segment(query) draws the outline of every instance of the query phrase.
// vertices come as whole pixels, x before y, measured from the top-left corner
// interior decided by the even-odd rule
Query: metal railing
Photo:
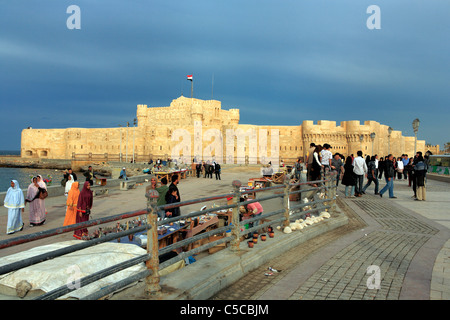
[[[336,194],[335,173],[330,173],[323,180],[304,182],[290,183],[287,177],[282,184],[266,188],[247,190],[241,190],[241,182],[237,180],[232,182],[233,192],[226,194],[195,199],[172,204],[157,206],[158,192],[151,188],[146,195],[147,201],[147,209],[135,211],[93,220],[0,241],[0,249],[9,247],[73,231],[129,218],[146,215],[142,225],[128,230],[108,234],[101,237],[83,241],[77,244],[5,265],[0,266],[0,275],[15,271],[57,257],[89,247],[143,231],[147,231],[147,253],[127,261],[112,266],[80,279],[76,287],[65,285],[35,298],[36,300],[55,299],[112,274],[138,264],[146,263],[146,270],[108,286],[83,298],[87,300],[99,299],[138,280],[146,279],[146,295],[151,296],[158,295],[161,291],[159,284],[159,270],[195,254],[224,243],[230,242],[230,250],[238,252],[242,236],[281,223],[286,227],[292,221],[309,214],[326,209],[334,210],[336,203]],[[211,212],[232,208],[232,218],[228,225],[195,235],[159,249],[158,244],[158,226],[200,216]],[[223,199],[232,198],[232,204],[191,212],[177,217],[157,221],[158,211]],[[239,205],[265,201],[277,198],[282,199],[283,204],[279,210],[268,212],[240,222]],[[230,230],[231,235],[199,246],[188,251],[184,251],[169,260],[159,263],[160,256],[173,250],[181,249],[197,241],[219,234],[222,234]],[[290,195],[306,193],[313,192],[313,200],[307,203],[291,205],[289,199]],[[259,194],[267,192],[275,192],[271,195],[259,196],[254,199],[240,202],[241,196],[252,193]],[[243,224],[248,224],[258,222],[257,226],[241,230]],[[319,192],[324,194],[323,200],[318,197]],[[305,206],[309,206],[309,210],[304,210]],[[319,186],[309,188],[312,184]],[[264,219],[263,224],[259,222]]]
[[[71,160],[90,161],[96,161],[117,162],[130,163],[133,159],[133,154],[129,152],[127,155],[125,152],[119,153],[108,152],[102,153],[78,153],[72,152],[71,156]],[[239,164],[243,165],[256,164],[266,164],[270,161],[275,161],[269,157],[261,159],[260,157],[240,156],[234,156],[228,157],[224,155],[221,157],[214,157],[202,159],[196,157],[196,161],[201,163],[204,161],[217,161],[221,164]],[[157,159],[165,161],[169,158],[169,154],[152,154],[134,153],[134,162],[147,163],[152,159],[154,165]],[[300,158],[303,163],[304,161],[304,156],[292,157],[285,157],[279,156],[278,161],[281,166],[282,161],[286,165],[292,166]],[[188,164],[191,164],[192,158],[189,158]],[[177,161],[180,159],[172,159]]]

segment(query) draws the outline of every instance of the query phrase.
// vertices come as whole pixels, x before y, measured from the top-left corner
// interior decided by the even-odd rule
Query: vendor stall
[[[270,187],[272,183],[272,179],[271,179],[267,177],[264,177],[260,178],[250,178],[248,181],[248,185],[249,187],[258,188],[263,188]]]
[[[171,180],[172,172],[165,172],[161,171],[159,172],[155,172],[155,176],[158,184],[159,183],[160,183],[163,178],[166,178],[169,183]]]
[[[188,169],[179,169],[181,170],[161,171],[156,171],[155,174],[157,181],[157,183],[160,183],[163,178],[165,177],[170,184],[171,180],[171,179],[174,174],[177,174],[179,178],[179,180],[188,178],[187,177]]]
[[[244,186],[240,187],[240,192],[246,192],[251,191],[255,189],[254,187],[247,186]],[[245,194],[248,198],[249,199],[255,199],[256,197],[256,193],[254,192],[250,192]]]
[[[178,222],[174,223],[160,226],[157,227],[158,233],[158,240],[160,249],[184,239],[184,233],[181,231],[185,231],[190,225],[186,223]],[[140,232],[133,235],[123,237],[113,241],[114,242],[126,243],[135,244],[141,247],[145,248],[147,244],[147,232]],[[180,248],[179,252],[182,250]]]

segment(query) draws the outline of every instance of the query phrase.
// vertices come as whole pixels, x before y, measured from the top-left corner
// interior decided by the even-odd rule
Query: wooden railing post
[[[234,180],[232,183],[234,193],[233,200],[233,204],[237,204],[237,206],[232,209],[232,224],[233,226],[231,230],[231,235],[234,239],[230,242],[231,246],[230,247],[232,251],[237,252],[239,251],[240,241],[240,227],[241,229],[239,218],[239,205],[241,194],[240,190],[241,184],[242,183],[238,180]]]
[[[161,288],[159,284],[160,279],[159,274],[159,248],[158,243],[157,220],[157,201],[159,194],[156,190],[151,189],[146,193],[147,201],[147,223],[151,225],[151,227],[147,232],[147,252],[151,255],[150,259],[146,261],[146,267],[152,272],[146,279],[146,291],[147,295],[155,296],[161,292]]]

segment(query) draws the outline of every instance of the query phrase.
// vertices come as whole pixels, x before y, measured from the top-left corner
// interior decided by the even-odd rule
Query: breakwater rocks
[[[43,169],[66,170],[72,167],[72,160],[35,159],[23,158],[19,156],[0,156],[0,167],[20,168]],[[91,163],[82,165],[77,165],[74,171],[83,173],[88,170],[88,166],[91,165],[96,175],[104,177],[112,177],[113,174],[118,175],[122,167],[126,167],[127,171],[127,176],[129,177],[142,174],[144,169],[151,167],[147,164],[112,163],[93,161]]]
[[[18,156],[17,157],[9,156],[2,156],[0,159],[0,167],[24,168],[29,168],[52,169],[62,169],[60,170],[66,169],[70,166],[71,162],[64,160],[47,162],[45,161],[29,159],[24,159]]]

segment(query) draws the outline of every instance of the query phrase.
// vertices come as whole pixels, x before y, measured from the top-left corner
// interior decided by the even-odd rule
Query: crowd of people
[[[152,177],[150,185],[145,189],[147,194],[152,188],[158,192],[157,206],[159,206],[181,202],[181,198],[179,190],[177,186],[179,182],[179,178],[178,174],[173,174],[171,177],[171,184],[167,187],[168,181],[165,176],[161,180],[161,184],[158,188],[156,178]],[[161,210],[157,212],[159,219],[170,218],[180,216],[180,207],[170,208],[166,210]]]
[[[426,201],[426,175],[428,168],[428,158],[431,153],[427,152],[424,156],[421,151],[417,152],[415,156],[409,158],[406,153],[396,158],[391,154],[380,158],[376,155],[368,156],[364,160],[362,151],[358,151],[356,157],[352,154],[346,157],[338,153],[332,154],[330,144],[318,145],[311,143],[307,155],[305,163],[307,167],[307,179],[313,186],[317,186],[319,181],[326,176],[328,172],[337,172],[336,187],[340,182],[345,186],[344,197],[360,197],[365,194],[367,189],[374,183],[374,194],[382,197],[387,191],[390,198],[397,198],[394,194],[394,180],[398,181],[403,179],[408,181],[408,186],[413,188],[413,194],[412,198],[418,201]],[[379,181],[384,176],[386,184],[380,189]],[[363,182],[366,177],[366,183]]]
[[[32,178],[25,195],[21,188],[17,180],[12,180],[11,185],[6,194],[4,202],[4,206],[8,209],[7,230],[7,234],[12,234],[23,230],[24,224],[22,216],[28,203],[29,210],[29,217],[30,227],[45,225],[47,214],[45,200],[48,195],[47,186],[40,174]],[[80,184],[77,176],[71,169],[64,171],[61,184],[64,188],[64,193],[66,200],[66,211],[63,226],[65,226],[88,221],[93,205],[93,193],[91,189],[95,175],[91,165],[84,174],[86,179],[80,191]],[[158,190],[159,196],[157,203],[158,206],[180,202],[181,198],[177,185],[179,181],[179,176],[175,174],[171,178],[171,184],[167,186],[168,182],[166,178],[161,179],[161,186],[157,187],[156,179],[152,176],[150,185],[146,189],[146,193],[151,189]],[[175,217],[180,215],[180,208],[170,208],[157,214],[162,218],[167,217]],[[75,230],[73,236],[78,239],[83,239],[83,237],[88,235],[87,227]],[[125,172],[122,178],[126,178]],[[218,178],[220,180],[220,172]]]
[[[47,213],[45,201],[48,195],[47,186],[41,175],[37,175],[32,178],[25,195],[21,189],[17,180],[11,180],[11,186],[7,191],[4,202],[4,206],[8,209],[7,230],[6,234],[12,234],[23,230],[24,224],[22,216],[28,204],[29,210],[29,219],[30,227],[41,226],[45,224],[47,217]],[[85,174],[86,179],[80,192],[79,187],[78,176],[70,169],[64,172],[61,184],[64,188],[64,194],[66,198],[66,212],[63,226],[65,226],[89,220],[89,216],[93,203],[93,195],[90,189],[93,184],[94,173],[90,165]],[[80,239],[87,234],[87,228],[79,229],[74,232],[74,237]]]
[[[210,178],[212,179],[214,172],[216,180],[221,180],[221,175],[220,177],[221,172],[221,168],[220,164],[215,161],[210,162],[208,159],[205,163],[205,161],[201,162],[196,162],[196,175],[199,179],[203,172],[204,178]]]

